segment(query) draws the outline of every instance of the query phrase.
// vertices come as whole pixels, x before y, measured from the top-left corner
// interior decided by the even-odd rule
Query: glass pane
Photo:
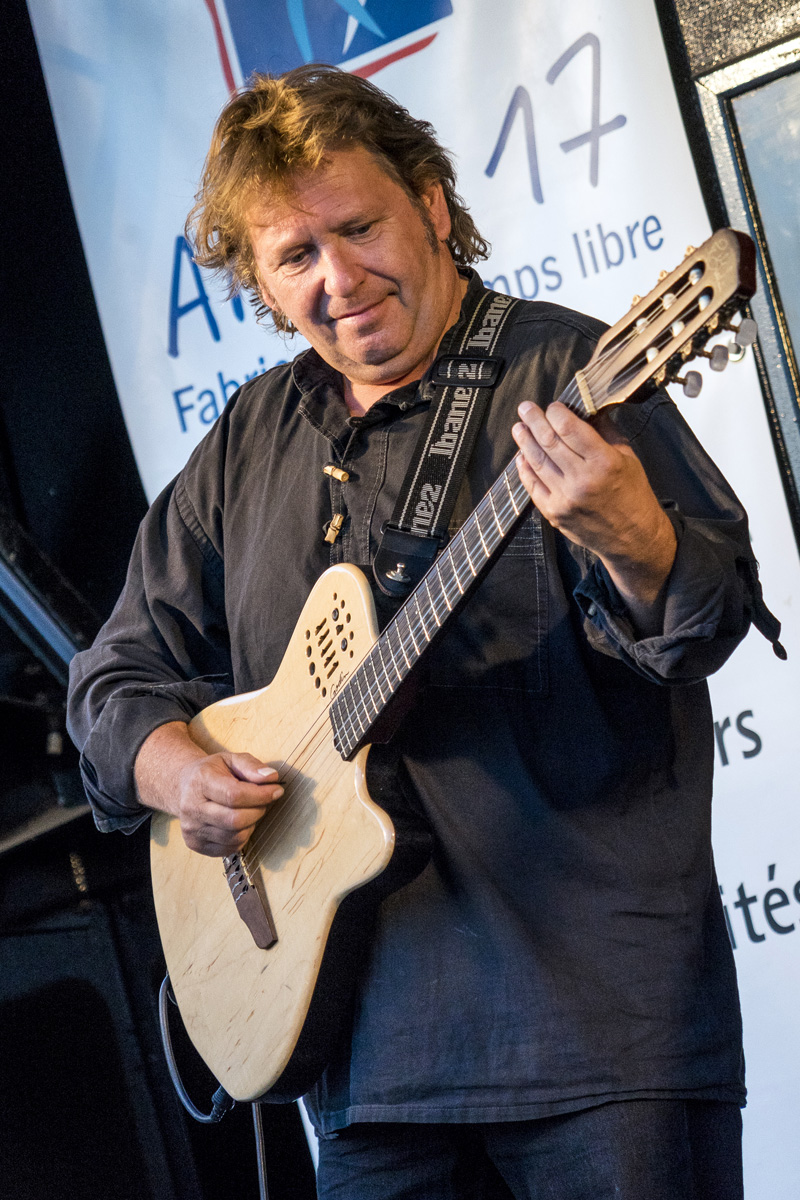
[[[794,72],[734,98],[732,104],[755,194],[796,358],[800,360],[800,73]]]

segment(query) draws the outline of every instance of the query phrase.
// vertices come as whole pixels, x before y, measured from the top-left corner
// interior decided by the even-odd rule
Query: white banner
[[[314,59],[342,63],[375,81],[432,124],[457,157],[460,186],[493,250],[483,276],[500,290],[568,305],[613,321],[710,230],[673,90],[653,4],[647,0],[571,0],[570,5],[532,5],[513,0],[408,0],[161,0],[29,0],[67,172],[122,406],[144,485],[151,499],[177,470],[238,385],[303,347],[260,330],[246,301],[226,301],[220,288],[195,268],[181,234],[215,119],[230,91],[254,69],[280,70]],[[745,1117],[746,1186],[749,1200],[794,1200],[800,1194],[799,1105],[795,1077],[800,1041],[794,1007],[800,983],[800,822],[791,781],[800,771],[794,720],[800,653],[792,606],[800,600],[800,570],[755,372],[749,359],[706,382],[702,397],[681,407],[748,507],[768,599],[783,622],[789,663],[779,663],[759,635],[753,633],[712,685],[717,741],[715,851],[739,971],[745,1022],[750,1101]]]

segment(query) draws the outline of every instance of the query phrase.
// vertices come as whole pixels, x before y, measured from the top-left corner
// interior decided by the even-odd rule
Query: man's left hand
[[[570,540],[595,553],[603,562],[631,612],[640,634],[656,632],[658,603],[675,559],[676,541],[673,526],[659,502],[634,451],[610,422],[602,421],[602,434],[558,401],[544,411],[529,401],[519,405],[520,420],[511,431],[521,451],[517,457],[520,479],[543,517]]]

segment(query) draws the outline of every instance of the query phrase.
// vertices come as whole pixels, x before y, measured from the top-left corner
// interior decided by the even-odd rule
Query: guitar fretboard
[[[330,711],[336,747],[346,759],[366,740],[370,729],[447,619],[474,584],[481,572],[524,514],[531,502],[520,480],[515,458],[502,473],[384,630],[369,653],[332,703]]]

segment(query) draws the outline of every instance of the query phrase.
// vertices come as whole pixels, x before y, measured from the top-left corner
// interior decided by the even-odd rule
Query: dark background
[[[249,1108],[239,1106],[218,1128],[196,1126],[178,1107],[165,1069],[156,1030],[156,993],[163,969],[149,891],[146,832],[103,839],[84,813],[49,831],[14,838],[36,821],[82,812],[75,756],[63,734],[64,687],[28,642],[0,618],[0,1102],[4,1116],[0,1173],[8,1192],[27,1200],[95,1197],[211,1200],[235,1195],[245,1200],[258,1195]],[[77,646],[89,640],[117,597],[145,499],[125,430],[86,267],[24,0],[5,0],[0,21],[2,256],[0,311],[0,549],[9,561],[28,563],[28,581],[60,607]],[[800,31],[780,2],[656,0],[684,119],[713,225],[724,224],[726,214],[692,84],[695,77]],[[313,1176],[295,1108],[266,1108],[272,1200],[313,1196]],[[199,1107],[207,1108],[213,1085],[182,1049]]]

